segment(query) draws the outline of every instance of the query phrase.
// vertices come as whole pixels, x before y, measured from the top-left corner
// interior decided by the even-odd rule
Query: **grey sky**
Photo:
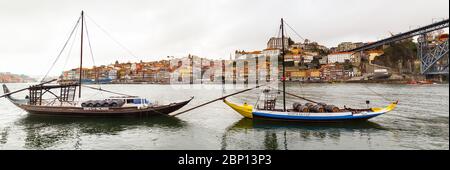
[[[435,19],[449,18],[449,0],[443,0],[166,0],[162,1],[150,0],[80,0],[74,1],[52,0],[29,1],[19,0],[0,0],[0,72],[9,72],[33,75],[42,75],[47,71],[67,37],[82,9],[98,24],[137,56],[133,57],[110,39],[89,20],[87,22],[96,64],[108,64],[118,60],[123,62],[143,60],[149,61],[162,59],[169,55],[181,57],[189,53],[210,58],[228,58],[236,49],[249,50],[260,50],[265,48],[268,39],[277,34],[280,18],[283,17],[302,36],[330,47],[344,41],[372,41],[389,36],[389,31],[396,33],[407,31],[411,28],[429,24]],[[67,62],[64,54],[50,74],[57,75],[64,69],[76,67],[78,63],[79,45],[75,44],[73,48],[71,58]],[[91,58],[86,57],[86,66],[92,66]],[[299,41],[299,37],[291,36],[294,40]]]

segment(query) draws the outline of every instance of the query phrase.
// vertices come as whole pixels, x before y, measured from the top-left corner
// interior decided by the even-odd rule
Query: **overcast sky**
[[[204,57],[218,59],[222,58],[227,59],[236,49],[247,50],[260,50],[265,48],[267,40],[278,33],[279,22],[282,17],[303,37],[330,47],[344,41],[373,41],[389,36],[389,32],[398,33],[448,17],[449,13],[449,0],[443,0],[159,0],[76,0],[71,1],[55,0],[26,1],[22,0],[0,0],[0,72],[9,72],[32,75],[43,75],[51,65],[68,36],[82,9],[86,12],[87,23],[93,49],[96,65],[112,63],[116,60],[123,61],[151,61],[163,59],[167,56],[181,57],[190,53]],[[78,66],[79,42],[74,45],[70,55],[64,53],[50,75],[59,75],[63,69],[73,68]],[[118,45],[97,27],[89,18],[91,18],[115,39],[132,52],[132,54]],[[92,62],[86,49],[85,65],[92,66]],[[302,40],[291,32],[287,32],[296,41]]]

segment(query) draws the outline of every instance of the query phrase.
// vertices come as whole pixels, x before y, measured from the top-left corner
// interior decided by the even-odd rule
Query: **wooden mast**
[[[286,92],[285,87],[285,78],[286,80],[285,71],[285,56],[284,52],[285,54],[284,41],[285,37],[284,36],[284,22],[282,17],[281,19],[281,26],[282,40],[281,38],[282,43],[281,43],[282,45],[282,49],[281,53],[282,57],[282,69],[283,73],[282,77],[283,91],[283,110],[285,113],[286,109],[286,102],[285,95],[286,97],[285,90]]]
[[[80,56],[80,64],[79,81],[79,98],[81,98],[81,91],[82,85],[81,87],[82,77],[82,71],[83,55],[83,36],[84,20],[84,11],[82,11],[81,14],[81,39]]]

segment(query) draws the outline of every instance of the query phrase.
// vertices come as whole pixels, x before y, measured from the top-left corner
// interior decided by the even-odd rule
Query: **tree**
[[[318,57],[314,57],[312,61],[311,62],[312,67],[317,68],[319,68],[320,64],[319,58]]]
[[[343,63],[344,69],[345,70],[352,70],[353,68],[353,66],[351,62],[349,61],[351,60],[345,60],[344,65]]]
[[[288,41],[288,46],[290,46],[294,44],[295,43],[289,36]]]
[[[406,40],[390,44],[387,48],[383,49],[384,54],[376,58],[375,59],[374,63],[375,63],[389,67],[393,68],[397,68],[399,60],[402,64],[402,66],[406,66],[407,65],[406,61],[412,61],[416,60],[417,48],[416,43],[414,43],[411,38],[411,40]]]

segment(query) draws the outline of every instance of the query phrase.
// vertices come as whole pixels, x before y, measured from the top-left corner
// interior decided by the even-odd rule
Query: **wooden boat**
[[[224,103],[243,116],[247,118],[254,119],[266,119],[277,120],[292,121],[315,122],[335,122],[350,121],[367,120],[374,117],[384,114],[392,110],[397,106],[397,102],[392,103],[386,107],[382,108],[358,109],[343,109],[337,112],[301,112],[290,109],[286,111],[280,110],[276,110],[254,109],[252,105],[245,104],[239,105],[232,103],[224,99]]]
[[[83,43],[84,13],[82,12],[74,29],[78,26],[81,19],[81,41],[80,64],[80,73],[78,82],[61,84],[49,84],[57,80],[53,80],[12,92],[8,89],[7,85],[3,85],[4,95],[0,96],[0,98],[5,97],[15,105],[20,108],[32,114],[43,115],[70,116],[105,116],[109,117],[122,116],[145,116],[158,114],[167,115],[181,108],[189,103],[193,98],[183,101],[162,105],[150,102],[145,98],[113,92],[99,88],[87,87],[92,89],[120,95],[119,97],[113,97],[101,100],[82,100],[81,95],[82,79]],[[29,95],[23,99],[14,98],[12,95],[25,90],[29,90]],[[44,98],[44,95],[51,95],[55,98],[48,99]],[[75,97],[78,91],[78,101]]]
[[[42,105],[30,104],[30,99],[16,99],[10,95],[4,96],[15,105],[31,114],[42,115],[69,116],[93,116],[98,117],[103,116],[112,117],[135,116],[139,117],[152,115],[156,115],[160,114],[167,115],[181,108],[189,103],[193,98],[185,101],[179,102],[175,102],[170,104],[164,105],[151,104],[145,105],[146,104],[132,106],[132,105],[117,107],[104,106],[96,107],[83,107],[75,103],[72,105],[56,105],[52,104],[48,105]],[[5,94],[8,94],[8,88],[4,85]],[[128,97],[123,100],[135,98],[137,97]]]
[[[234,104],[223,98],[223,102],[246,118],[253,119],[264,119],[288,121],[317,122],[331,122],[354,121],[367,120],[374,117],[379,116],[393,110],[396,106],[398,102],[397,101],[393,102],[386,107],[380,108],[355,109],[347,108],[339,108],[335,106],[317,102],[294,94],[286,93],[285,84],[286,77],[285,74],[285,68],[284,55],[285,51],[284,41],[281,41],[282,45],[281,53],[283,66],[283,75],[281,79],[283,87],[282,91],[277,89],[275,93],[269,89],[264,89],[263,94],[258,99],[254,107],[245,103],[242,105]],[[305,100],[310,103],[294,103],[292,109],[287,109],[286,104],[286,94]],[[282,92],[283,108],[275,108],[278,92]],[[284,22],[281,18],[281,39],[284,40]],[[365,102],[368,104],[371,102],[367,101]]]

